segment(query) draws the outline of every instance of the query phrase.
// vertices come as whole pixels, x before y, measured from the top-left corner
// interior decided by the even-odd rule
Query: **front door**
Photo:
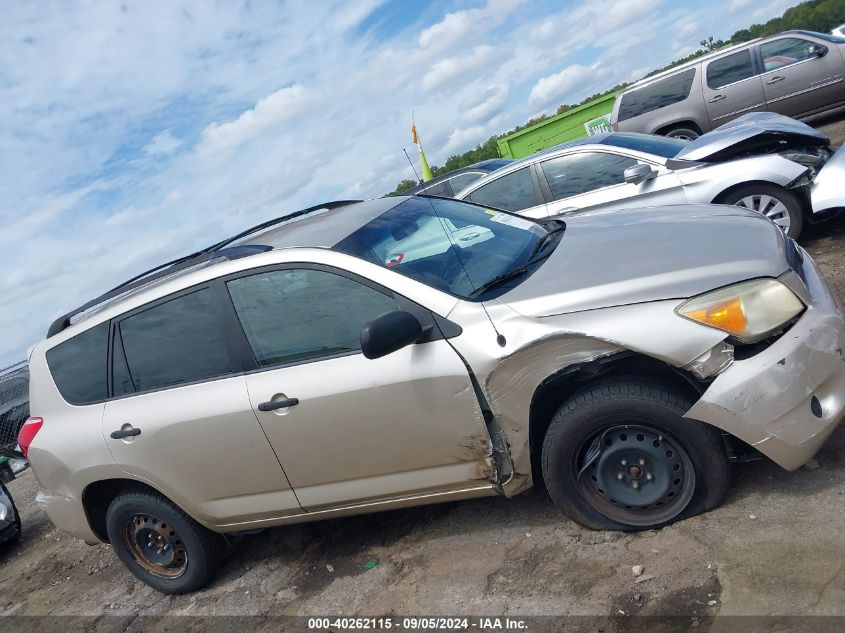
[[[843,62],[839,52],[826,46],[821,50],[824,54],[820,56],[816,51],[817,43],[808,39],[794,36],[781,38],[762,43],[759,47],[765,71],[762,78],[768,110],[786,115],[794,116],[822,108],[845,99],[843,80]]]
[[[221,319],[210,288],[206,287],[173,297],[123,317],[114,325],[113,352],[113,372],[114,398],[106,403],[103,420],[103,434],[115,462],[128,473],[152,484],[197,518],[219,525],[302,512],[280,465],[250,405],[245,376],[237,374],[226,345]]]
[[[634,158],[612,152],[594,151],[583,151],[556,157],[539,163],[540,176],[548,184],[548,194],[553,199],[547,206],[551,217],[575,209],[605,209],[685,203],[687,199],[680,182],[673,172],[664,166],[652,165],[657,175],[638,184],[625,183],[624,170],[641,162]]]
[[[415,310],[424,325],[431,314],[390,292],[332,269],[297,265],[232,279],[226,285],[259,369],[247,375],[249,395],[264,430],[281,462],[303,508],[310,511],[416,495],[452,491],[490,485],[485,481],[488,436],[465,366],[445,339],[412,345],[379,359],[369,360],[360,352],[360,330],[372,318],[397,309]]]
[[[752,61],[752,49],[745,49],[708,62],[706,66],[704,80],[703,93],[708,116],[714,128],[749,111],[766,111],[766,106],[762,82]]]

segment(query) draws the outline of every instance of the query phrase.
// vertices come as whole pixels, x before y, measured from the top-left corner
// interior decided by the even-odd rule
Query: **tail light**
[[[619,127],[617,123],[612,123],[611,126],[613,132],[619,132]]]
[[[18,443],[24,458],[28,458],[28,450],[33,440],[43,424],[43,418],[39,417],[29,417],[23,425],[20,430],[18,438]]]

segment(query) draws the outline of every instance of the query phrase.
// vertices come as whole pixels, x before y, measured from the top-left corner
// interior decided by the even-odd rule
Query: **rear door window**
[[[75,336],[47,351],[46,358],[51,374],[62,397],[71,404],[83,405],[106,400],[108,395],[107,378],[107,367],[109,323],[105,322]]]
[[[449,179],[449,183],[452,189],[453,195],[458,193],[463,189],[467,187],[485,174],[478,172],[471,172],[469,173],[460,174]]]
[[[550,159],[540,164],[554,199],[559,200],[610,186],[624,183],[624,170],[638,163],[636,159],[606,152],[582,152]]]
[[[710,63],[707,68],[707,83],[710,88],[715,90],[732,83],[752,77],[754,74],[750,49],[746,49],[716,60]]]
[[[226,375],[233,371],[225,343],[223,330],[214,310],[212,291],[206,288],[165,302],[123,319],[118,325],[129,379],[135,391],[146,391]],[[123,360],[120,354],[115,353],[119,392],[128,390],[120,370]]]
[[[618,114],[618,120],[622,121],[683,101],[689,96],[696,72],[696,68],[691,68],[639,89],[623,94]]]
[[[765,71],[769,71],[800,62],[814,57],[813,50],[814,42],[799,38],[784,38],[761,44],[760,49],[763,60]]]
[[[444,180],[420,191],[420,194],[441,196],[446,197],[450,197],[451,193],[448,186],[448,182]]]
[[[484,185],[469,195],[468,199],[478,204],[487,205],[514,212],[529,208],[541,204],[537,197],[529,167],[526,167],[505,175]]]

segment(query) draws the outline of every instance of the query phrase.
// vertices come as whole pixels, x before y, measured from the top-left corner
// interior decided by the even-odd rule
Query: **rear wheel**
[[[221,536],[200,525],[162,495],[146,490],[136,490],[120,494],[110,503],[106,517],[108,536],[115,553],[133,574],[145,583],[164,593],[184,593],[196,590],[207,584],[215,571],[223,550],[223,540]]]
[[[748,185],[735,189],[721,199],[721,202],[749,209],[765,215],[779,226],[790,237],[797,239],[801,232],[803,225],[803,216],[801,203],[793,193],[776,185],[761,184]]]
[[[692,403],[669,386],[631,378],[610,380],[594,384],[575,394],[560,407],[549,428],[543,445],[542,466],[545,483],[555,504],[576,522],[593,529],[639,530],[655,528],[718,506],[727,489],[729,478],[729,465],[719,432],[699,422],[682,418]]]
[[[681,140],[694,140],[700,136],[700,132],[697,130],[691,127],[680,126],[667,130],[664,135],[671,138],[675,138]]]

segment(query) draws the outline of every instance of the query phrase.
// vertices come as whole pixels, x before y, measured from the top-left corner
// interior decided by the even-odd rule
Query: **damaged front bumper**
[[[803,253],[803,275],[810,299],[808,309],[795,324],[768,348],[745,360],[736,361],[716,378],[696,404],[687,412],[686,417],[713,425],[746,442],[787,470],[799,468],[814,455],[845,415],[845,315],[839,302],[832,293],[817,266],[807,254]]]
[[[845,145],[832,155],[814,178],[811,186],[810,193],[812,212],[818,214],[836,209],[845,208],[845,196],[843,190],[842,183],[845,178]]]

